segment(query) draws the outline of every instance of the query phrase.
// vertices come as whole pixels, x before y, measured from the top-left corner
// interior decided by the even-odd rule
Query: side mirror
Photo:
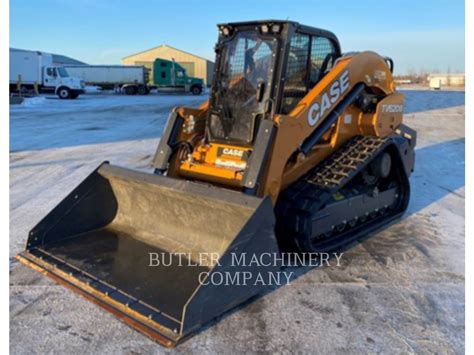
[[[256,94],[256,98],[257,102],[261,102],[262,100],[265,89],[265,83],[262,81],[260,81],[257,85]]]

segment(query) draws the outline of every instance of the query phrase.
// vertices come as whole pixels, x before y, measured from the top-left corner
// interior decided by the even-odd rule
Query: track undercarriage
[[[405,148],[408,141],[397,134],[385,138],[357,136],[345,144],[324,162],[308,173],[305,177],[288,188],[283,192],[276,206],[277,226],[277,237],[284,248],[308,252],[321,252],[343,247],[397,218],[406,210],[410,192],[406,168],[411,169],[413,162],[412,151]]]

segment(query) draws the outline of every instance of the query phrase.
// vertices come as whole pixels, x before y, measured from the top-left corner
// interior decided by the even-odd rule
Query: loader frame
[[[161,139],[154,162],[157,173],[167,173],[174,177],[211,182],[260,197],[270,196],[275,205],[281,191],[303,176],[314,166],[326,158],[346,141],[357,135],[372,135],[382,137],[389,135],[402,121],[403,95],[396,93],[392,77],[393,61],[372,52],[353,53],[341,55],[340,46],[336,36],[330,32],[297,24],[293,22],[268,20],[255,22],[221,24],[218,44],[216,48],[216,72],[209,101],[197,110],[184,108],[175,109],[170,118],[174,123]],[[258,30],[264,24],[281,26],[281,32],[273,35],[279,43],[278,52],[270,93],[271,103],[263,114],[252,145],[250,157],[242,174],[236,174],[231,170],[211,166],[212,162],[204,164],[171,159],[173,150],[179,143],[188,141],[190,146],[194,147],[191,137],[182,130],[190,118],[208,124],[210,113],[215,104],[218,91],[219,69],[222,65],[221,48],[235,32],[248,29]],[[287,114],[281,113],[291,40],[295,34],[309,35],[308,60],[305,79],[309,78],[310,55],[313,36],[326,38],[332,43],[334,54],[332,69],[320,79]],[[376,99],[376,104],[369,108],[362,108],[358,102],[362,99]],[[223,142],[211,142],[210,147],[226,146]],[[401,109],[385,111],[387,104]],[[232,149],[239,148],[239,143],[228,142]],[[350,117],[350,124],[339,118]],[[331,96],[335,89],[339,90],[339,95]],[[222,34],[227,27],[229,35]],[[309,119],[316,114],[318,119]]]
[[[280,270],[279,265],[232,265],[233,256],[279,254],[283,250],[281,241],[294,240],[301,251],[311,252],[340,246],[390,221],[405,210],[409,198],[408,177],[413,170],[416,133],[403,125],[403,95],[396,92],[392,77],[393,61],[370,51],[341,55],[339,42],[333,33],[287,21],[268,20],[218,25],[220,32],[216,52],[216,67],[210,99],[198,108],[174,107],[159,143],[153,162],[154,175],[102,163],[30,231],[25,251],[16,256],[21,262],[79,293],[165,346],[173,347],[219,316],[268,289],[266,285],[257,283],[240,286],[216,285],[202,282],[221,272],[250,272],[253,278],[262,273],[274,273]],[[243,37],[245,50],[239,52],[240,70],[234,81],[220,82],[220,69],[223,64],[222,47],[240,30],[259,31],[259,37],[252,34]],[[297,57],[300,49],[292,47],[292,40],[298,34],[308,36],[307,60],[301,60],[304,85],[286,88],[290,55]],[[218,259],[183,267],[174,261],[151,270],[145,259],[151,253],[189,254],[188,259],[194,263],[200,253],[215,253]],[[387,174],[379,173],[385,146],[368,155],[363,145],[355,144],[361,138],[368,138],[380,143],[391,142],[390,151],[400,149],[393,155],[397,171],[389,165]],[[317,80],[310,79],[312,65],[311,50],[313,36],[326,38],[332,46],[319,65]],[[341,176],[344,182],[330,190],[326,184],[332,177],[319,186],[314,178],[325,165],[332,168],[330,176]],[[234,116],[225,111],[231,105],[219,104],[219,90],[228,91],[233,88],[240,95],[235,95]],[[379,215],[373,222],[364,222],[357,213],[340,213],[341,206],[351,212],[347,206],[359,206],[361,213]],[[228,134],[237,119],[246,119],[242,129],[252,129],[251,134]],[[253,56],[261,46],[260,35],[278,44],[268,46],[257,60]],[[215,112],[221,125],[215,132],[224,132],[223,136],[208,134]],[[348,163],[340,163],[346,143],[354,149],[354,155],[347,153]],[[371,184],[364,179],[364,173],[375,178]],[[333,60],[330,70],[322,63]],[[391,212],[381,215],[380,211],[392,208]],[[258,66],[265,69],[248,74]]]

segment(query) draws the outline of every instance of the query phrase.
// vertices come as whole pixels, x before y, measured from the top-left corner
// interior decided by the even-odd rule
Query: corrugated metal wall
[[[446,86],[464,86],[465,84],[465,75],[463,74],[430,74],[428,78],[429,81],[434,80],[439,80],[441,85]]]
[[[183,67],[187,68],[188,75],[204,79],[205,85],[210,85],[211,83],[214,64],[210,61],[176,49],[165,45],[164,45],[123,58],[122,63],[126,65],[134,65],[140,63],[142,66],[144,62],[152,62],[157,58],[161,58],[169,60],[175,59],[174,60],[179,63],[184,63]],[[192,73],[190,69],[194,70]]]

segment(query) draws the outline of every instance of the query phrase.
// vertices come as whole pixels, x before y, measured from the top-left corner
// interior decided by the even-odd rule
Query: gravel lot
[[[287,286],[281,287],[234,312],[173,350],[163,348],[82,298],[18,263],[13,257],[24,248],[28,231],[101,162],[108,159],[113,164],[149,171],[153,154],[171,107],[179,105],[197,106],[205,97],[170,95],[151,95],[144,98],[98,94],[81,96],[78,100],[37,99],[19,107],[11,106],[10,181],[10,351],[16,354],[47,353],[61,354],[78,353],[161,353],[165,352],[202,353],[269,352],[370,353],[464,353],[464,282],[465,278],[464,261],[465,182],[464,177],[464,92],[406,91],[405,123],[418,131],[416,170],[411,178],[412,197],[408,211],[403,219],[347,251],[342,259],[342,266],[294,270],[298,276]]]

